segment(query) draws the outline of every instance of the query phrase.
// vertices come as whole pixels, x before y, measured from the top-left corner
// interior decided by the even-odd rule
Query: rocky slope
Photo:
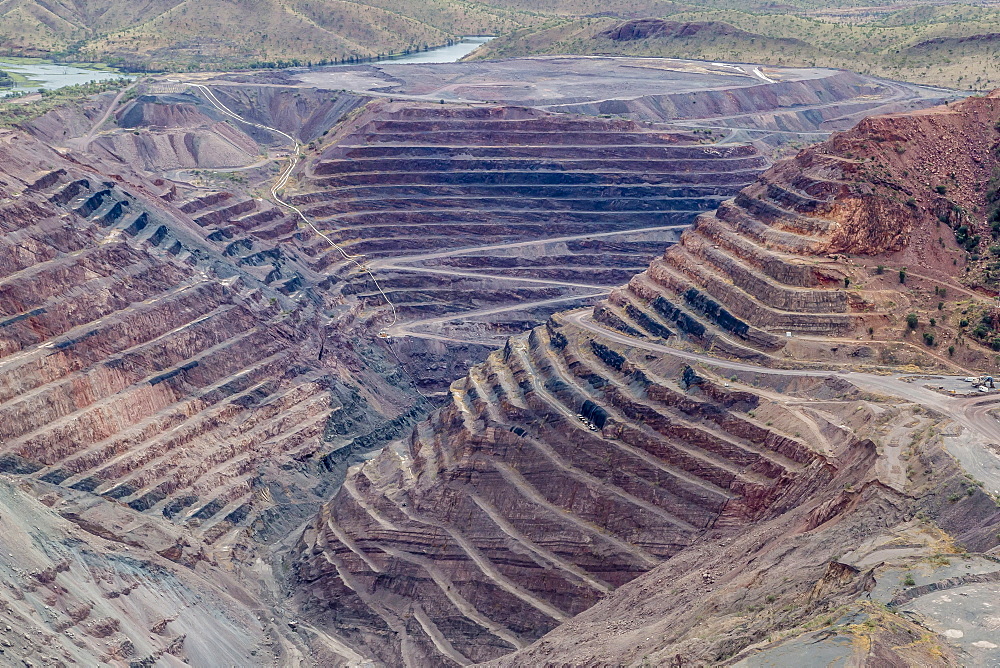
[[[985,369],[992,363],[983,344],[989,335],[968,337],[969,315],[985,308],[970,301],[991,261],[983,258],[994,234],[986,217],[991,205],[988,184],[998,169],[1000,97],[972,98],[950,108],[864,120],[855,128],[776,166],[714,213],[702,215],[678,243],[597,311],[596,317],[616,329],[641,336],[663,337],[663,331],[647,325],[654,322],[680,331],[706,348],[749,359],[827,359],[919,365],[946,368],[955,361]],[[918,324],[907,328],[903,316],[915,313]]]
[[[798,143],[810,144],[827,138],[830,132],[849,129],[866,116],[919,109],[960,97],[954,92],[870,77],[838,69],[765,67],[751,64],[655,58],[598,56],[583,58],[561,55],[546,55],[528,58],[429,65],[384,63],[348,68],[321,68],[295,74],[290,80],[332,89],[366,90],[375,95],[417,96],[432,102],[493,103],[596,116],[619,116],[638,121],[665,123],[719,140],[720,135],[732,141],[758,140],[758,148]]]
[[[467,107],[406,103],[373,103],[328,141],[299,184],[293,202],[345,249],[365,256],[378,277],[378,286],[356,272],[337,250],[316,242],[314,268],[346,279],[341,291],[372,308],[384,308],[386,297],[392,301],[400,326],[387,328],[389,336],[404,337],[398,347],[428,389],[442,389],[465,369],[454,365],[457,344],[487,350],[503,343],[505,337],[559,309],[591,302],[638,271],[694,217],[735,193],[767,165],[767,158],[751,145],[704,146],[697,136],[633,122],[545,113],[526,108],[491,106]]]
[[[961,329],[958,310],[975,305],[953,269],[967,257],[938,213],[959,210],[975,235],[985,226],[986,182],[996,168],[1000,95],[915,114],[877,118],[774,167],[716,212],[703,214],[675,247],[592,311],[553,316],[547,324],[515,338],[451,386],[451,402],[373,460],[355,469],[295,545],[292,583],[301,615],[386,665],[495,663],[501,665],[592,662],[702,664],[726,661],[780,631],[782,639],[851,614],[855,624],[879,618],[856,600],[901,563],[940,550],[942,535],[950,552],[995,552],[1000,511],[945,453],[934,425],[962,430],[948,401],[872,374],[846,378],[792,367],[919,364],[927,368],[988,363],[984,347],[961,337],[952,356],[927,337],[918,340],[902,319],[906,311],[935,312],[942,323],[917,326],[943,338]],[[892,665],[952,665],[963,660],[965,648],[899,650],[900,638],[921,636],[923,629],[892,613],[891,633],[849,631]],[[917,516],[930,533],[880,564],[876,548],[912,531]],[[695,369],[671,351],[686,348],[712,352]],[[920,400],[941,406],[938,419],[920,420]],[[732,357],[790,369],[761,374]],[[910,267],[903,278],[877,267],[905,259]],[[946,172],[957,188],[932,190]],[[962,304],[956,304],[937,297],[962,292]],[[901,458],[897,439],[910,439]]]
[[[283,210],[256,195],[274,179],[269,167],[288,150],[283,138],[253,125],[222,123],[223,114],[183,87],[171,84],[115,102],[113,94],[52,111],[23,129],[2,131],[0,145],[0,475],[21,482],[10,487],[11,518],[42,498],[37,521],[41,532],[10,543],[8,607],[11,629],[23,629],[27,619],[49,636],[40,646],[12,630],[2,646],[14,656],[58,656],[119,664],[161,657],[200,661],[213,643],[228,646],[227,662],[303,661],[299,644],[320,659],[354,655],[319,630],[258,621],[282,614],[275,604],[266,551],[319,509],[354,451],[365,452],[402,433],[428,407],[390,350],[372,340],[369,328],[383,321],[382,303],[363,298],[369,284],[350,273]],[[420,144],[417,131],[404,127],[417,151],[449,153],[447,141],[494,141],[499,128],[508,139],[499,159],[561,170],[579,163],[571,149],[537,156],[530,139],[578,128],[577,140],[610,155],[589,167],[609,188],[628,171],[623,163],[607,177],[598,168],[619,159],[601,136],[612,131],[640,146],[646,137],[670,159],[674,150],[693,155],[691,165],[716,164],[721,177],[701,211],[759,171],[766,161],[752,149],[735,148],[736,184],[730,184],[731,161],[684,135],[613,123],[513,110],[509,128],[490,126],[490,116],[509,117],[495,108],[480,127],[455,127],[459,134]],[[320,144],[339,122],[347,141],[374,142],[391,122],[420,124],[422,104],[387,113],[377,105],[362,115],[358,96],[292,88],[232,85],[218,88],[218,97],[252,122],[295,134],[318,159]],[[204,614],[231,615],[232,624],[209,624],[180,612],[172,622],[152,617],[171,600],[198,596],[216,600]],[[130,608],[113,591],[145,567],[180,578],[175,588],[146,587]],[[409,169],[402,164],[401,205],[440,198],[462,201],[454,186],[416,183],[417,195],[404,196]],[[347,147],[336,146],[318,164],[328,173],[301,176],[302,183],[334,179]],[[628,266],[630,253],[647,260],[655,245],[621,242],[617,264]],[[78,610],[102,576],[113,604]],[[224,593],[205,584],[232,571],[252,585]],[[461,110],[437,106],[425,122],[461,125]],[[500,183],[498,203],[510,206],[526,186]],[[41,592],[20,575],[57,567]],[[537,223],[520,233],[515,223],[497,242],[540,234]],[[386,195],[342,200],[365,216],[365,205]],[[683,202],[684,194],[654,185],[668,194],[653,203]],[[342,199],[301,195],[306,208]],[[639,222],[628,211],[614,230],[627,231]],[[53,613],[33,619],[36,598]],[[121,567],[115,551],[130,552],[135,561]],[[485,171],[474,158],[470,188]],[[346,178],[362,177],[353,189],[372,188],[355,169]],[[576,224],[589,231],[587,204]],[[593,187],[581,203],[599,200]],[[22,547],[40,554],[19,559]],[[73,566],[78,561],[96,564],[92,570]],[[339,238],[348,247],[360,240]]]
[[[19,537],[4,531],[6,562],[11,629],[47,628],[43,647],[27,637],[2,642],[12,656],[68,652],[62,660],[124,664],[166,654],[199,662],[226,656],[229,663],[249,664],[250,651],[281,657],[280,629],[265,648],[263,627],[251,610],[266,609],[267,590],[217,587],[225,571],[257,565],[261,546],[279,539],[318,508],[324,485],[337,481],[322,461],[328,450],[383,425],[420,402],[408,381],[387,362],[379,374],[366,371],[383,356],[326,329],[334,316],[349,324],[353,315],[317,291],[322,279],[291,254],[268,257],[281,266],[259,271],[265,262],[241,262],[207,239],[204,226],[215,210],[233,205],[228,195],[176,202],[176,190],[148,181],[126,167],[120,175],[98,162],[88,167],[20,131],[3,131],[0,144],[0,473],[26,481],[9,492],[13,510],[3,518],[28,530],[31,520],[20,511],[42,496],[58,510],[39,509],[38,531]],[[218,612],[230,621],[209,624],[187,614],[173,627],[159,623],[201,596],[218,601]],[[144,581],[142,570],[180,579],[174,588]],[[135,598],[93,603],[118,597],[120,588],[142,590]],[[51,569],[42,591],[29,572]],[[24,606],[25,593],[33,605],[46,606],[41,617]],[[232,648],[214,656],[207,648],[215,645]],[[134,560],[115,555],[132,549]],[[331,423],[334,408],[343,418]]]
[[[910,251],[944,213],[973,217],[993,190],[945,186],[955,208],[914,194],[921,217],[903,239],[868,249],[891,270],[864,279],[860,256],[841,257],[866,224],[864,207],[850,209],[849,225],[836,217],[875,162],[845,155],[881,146],[866,129],[833,140],[798,168],[777,167],[715,213],[709,211],[758,176],[768,161],[753,145],[669,125],[438,97],[451,73],[421,66],[405,84],[412,99],[392,101],[395,91],[335,92],[290,84],[285,72],[248,84],[244,74],[207,82],[217,99],[251,123],[233,123],[196,88],[172,80],[58,109],[0,137],[0,475],[0,547],[1,655],[89,663],[207,662],[208,647],[228,664],[335,665],[371,658],[387,664],[510,660],[617,592],[699,554],[854,506],[853,489],[866,489],[898,518],[912,515],[907,466],[892,442],[929,442],[926,419],[826,373],[762,378],[664,354],[663,343],[791,367],[790,356],[870,362],[975,363],[976,343],[947,358],[942,345],[888,343],[914,303],[953,316],[959,283],[929,294],[928,273],[911,261],[904,305],[889,261]],[[993,101],[972,101],[953,112],[917,117],[948,140],[891,152],[960,150],[960,139],[991,130]],[[368,254],[358,267],[267,196],[290,147],[287,138],[261,125],[294,135],[303,156],[285,195],[341,247]],[[954,532],[976,552],[991,548],[988,496],[974,493],[953,506],[968,523]],[[699,226],[633,285],[590,310],[544,318],[566,305],[595,300],[657,257],[699,213]],[[700,82],[690,63],[666,75],[644,60],[635,79],[618,77],[626,97],[662,78]],[[841,168],[828,190],[810,184],[816,216],[784,194],[799,171],[817,181]],[[577,67],[576,102],[594,101],[608,77],[566,60],[561,68]],[[950,161],[958,185],[991,169],[991,156]],[[815,85],[847,101],[871,91],[862,77],[836,88],[825,74]],[[776,111],[800,97],[740,95],[739,108]],[[763,621],[737,644],[728,631],[697,656],[714,656],[758,640]],[[523,65],[500,62],[490,74],[481,64],[458,85],[470,91],[487,75],[501,79]],[[329,505],[347,467],[388,442],[391,447],[351,477]],[[742,221],[713,242],[699,239],[729,209]],[[430,402],[414,386],[467,373]],[[769,308],[758,321],[743,320],[741,290]],[[529,97],[547,89],[564,104],[567,92],[541,79],[520,91]],[[964,495],[951,468],[935,466],[946,477],[926,483]],[[897,103],[896,88],[878,88],[865,109]],[[861,538],[827,532],[811,554]],[[398,323],[370,281],[373,275],[397,304]],[[823,565],[796,571],[797,584],[812,587]],[[876,323],[876,343],[843,342]],[[513,334],[503,351],[487,356],[491,338]],[[851,592],[824,591],[821,606],[834,605]],[[805,314],[790,341],[786,311]],[[892,196],[876,194],[879,214],[891,213]],[[988,407],[970,407],[969,419],[981,424]],[[373,70],[342,69],[346,83]],[[436,400],[445,405],[411,433]],[[719,96],[711,90],[690,96],[705,103]],[[782,621],[791,632],[808,615]],[[616,76],[636,63],[615,60]]]

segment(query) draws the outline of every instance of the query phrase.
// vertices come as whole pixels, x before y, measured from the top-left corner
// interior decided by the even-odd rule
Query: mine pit
[[[825,69],[788,69],[650,59],[542,57],[478,63],[396,64],[170,76],[50,112],[0,137],[0,629],[0,645],[34,660],[58,649],[68,662],[286,665],[313,656],[318,665],[539,665],[552,656],[622,663],[686,656],[706,664],[793,649],[819,615],[830,615],[837,639],[905,607],[936,619],[953,605],[919,587],[947,586],[984,599],[995,589],[997,456],[981,444],[1000,440],[989,392],[963,396],[964,376],[991,372],[989,341],[959,323],[977,295],[948,272],[959,245],[932,204],[898,196],[917,182],[884,166],[879,182],[864,171],[895,144],[872,139],[881,132],[941,138],[928,151],[954,150],[953,136],[996,137],[997,96],[955,101],[951,92]],[[972,655],[989,657],[982,626],[967,617],[939,631]],[[987,178],[997,161],[989,153],[954,157],[962,174]],[[894,616],[898,629],[871,642],[890,653],[916,626]],[[977,211],[979,189],[953,189],[954,206]],[[817,146],[788,155],[791,141],[821,141]],[[871,591],[884,608],[860,600]]]

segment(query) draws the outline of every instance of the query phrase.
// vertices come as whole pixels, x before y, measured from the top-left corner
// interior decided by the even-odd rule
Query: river
[[[427,50],[402,56],[390,57],[374,61],[376,63],[443,63],[456,62],[493,38],[489,36],[466,36],[461,41],[449,46],[436,47]]]
[[[126,76],[119,73],[67,65],[55,64],[39,60],[23,58],[7,60],[0,58],[0,69],[16,75],[20,75],[28,80],[15,86],[14,91],[34,91],[42,89],[54,89],[66,86],[116,78]],[[380,63],[441,63],[456,62],[493,38],[489,36],[468,36],[452,45],[437,47],[407,55],[385,58],[373,62]]]

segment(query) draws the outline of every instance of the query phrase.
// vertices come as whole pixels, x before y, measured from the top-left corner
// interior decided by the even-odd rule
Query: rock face
[[[383,307],[388,296],[405,327],[388,333],[420,337],[401,348],[411,359],[412,374],[426,378],[427,387],[443,389],[453,376],[445,375],[457,344],[501,345],[505,337],[559,309],[586,303],[627,279],[672,241],[694,216],[734,194],[768,163],[766,158],[749,145],[702,146],[693,135],[633,122],[550,114],[524,108],[443,106],[439,104],[373,103],[341,130],[309,169],[312,178],[303,181],[293,202],[326,230],[330,238],[350,252],[364,254],[379,279],[377,287],[366,275],[344,274],[354,267],[336,249],[317,247],[314,268],[346,277],[343,292],[370,307]]]
[[[112,95],[55,111],[22,129],[0,133],[0,479],[0,555],[0,620],[33,627],[78,663],[209,662],[211,646],[229,664],[362,661],[431,664],[536,660],[537,641],[636,585],[705,553],[734,555],[755,536],[814,530],[856,509],[861,489],[894,519],[911,511],[898,486],[885,489],[865,476],[887,464],[873,433],[856,434],[855,415],[907,434],[909,416],[888,417],[841,378],[782,376],[766,381],[685,363],[656,350],[663,342],[792,367],[787,357],[838,359],[907,349],[915,361],[941,362],[940,351],[891,342],[889,325],[917,301],[840,253],[904,254],[924,242],[936,254],[932,223],[955,209],[914,191],[919,218],[906,229],[890,190],[857,191],[875,162],[847,157],[879,143],[874,123],[757,178],[769,160],[752,146],[661,125],[511,106],[397,102],[276,85],[212,83],[217,98],[255,124],[223,125],[223,114],[181,84],[163,82],[110,110]],[[990,101],[970,101],[967,113],[885,122],[940,130],[941,141],[904,149],[943,153],[995,122]],[[263,198],[289,145],[260,124],[297,136],[305,156],[285,196],[358,261],[334,251],[288,210]],[[979,193],[967,182],[994,167],[990,154],[950,160],[949,202],[972,213]],[[985,551],[994,535],[983,494],[966,533]],[[0,639],[31,658],[48,650],[0,626]],[[209,602],[172,620],[155,612],[175,600]],[[821,589],[822,606],[858,588],[840,578]],[[431,389],[473,368],[442,397],[421,397],[414,381]],[[333,497],[346,468],[389,443]],[[879,326],[875,342],[830,342]],[[966,504],[933,508],[961,525]],[[625,289],[610,291],[682,239]],[[559,308],[597,302],[593,310],[551,316]],[[29,516],[32,534],[4,514]],[[492,341],[512,336],[502,350],[486,356]],[[898,216],[880,228],[864,217]],[[697,227],[680,237],[680,227],[698,216]],[[110,111],[119,127],[100,125]]]
[[[75,165],[20,134],[6,133],[1,140],[0,230],[0,469],[61,486],[93,493],[133,509],[190,525],[209,543],[240,532],[271,506],[266,483],[281,466],[305,470],[317,466],[333,398],[330,391],[356,362],[348,347],[324,353],[327,341],[315,309],[287,299],[289,283],[247,268],[198,235],[213,206],[204,199],[170,206],[138,188],[123,185]],[[371,400],[371,408],[406,402],[405,393],[382,387],[382,401]],[[288,270],[297,265],[285,255],[281,264]]]
[[[268,642],[275,627],[248,610],[249,591],[217,570],[210,575],[210,562],[186,545],[179,532],[159,531],[149,522],[137,522],[124,511],[114,517],[100,508],[101,502],[74,490],[47,491],[44,483],[12,482],[3,478],[0,482],[0,576],[0,665],[112,665],[116,666],[190,663],[200,665],[250,665],[282,660]],[[189,552],[200,568],[174,563],[179,552]],[[159,548],[166,556],[158,555],[147,548]]]
[[[301,614],[318,626],[338,633],[359,651],[392,666],[406,662],[464,665],[493,659],[521,649],[632,580],[707,543],[727,544],[753,532],[753,527],[793,522],[783,515],[802,506],[812,508],[866,477],[876,458],[873,444],[854,441],[831,457],[814,434],[808,442],[798,435],[794,411],[750,391],[620,346],[555,317],[547,326],[515,339],[452,387],[453,402],[373,461],[356,470],[297,543],[294,576]],[[510,665],[545,662],[536,651]],[[767,404],[767,422],[753,415]],[[822,382],[805,395],[823,396]]]
[[[810,490],[822,489],[837,469],[798,439],[785,436],[746,416],[761,400],[752,393],[732,391],[686,368],[653,373],[627,352],[580,335],[557,321],[516,339],[452,387],[453,403],[399,444],[353,474],[297,545],[296,581],[305,615],[341,632],[391,666],[406,658],[435,663],[484,661],[521,648],[605,595],[708,535],[730,536],[799,504]]]
[[[899,337],[891,328],[907,310],[930,310],[930,299],[900,292],[896,271],[887,279],[877,265],[908,264],[938,296],[938,285],[952,284],[955,266],[969,261],[956,247],[957,227],[968,225],[967,237],[988,238],[991,233],[983,218],[987,203],[983,186],[998,169],[996,121],[1000,113],[1000,97],[970,99],[947,110],[875,118],[775,166],[715,212],[701,215],[680,242],[596,310],[597,320],[633,336],[663,338],[678,334],[729,355],[759,360],[802,353],[804,343],[790,341],[784,334],[849,338],[872,328],[872,340]],[[859,345],[845,342],[843,356],[857,353]],[[923,356],[918,344],[909,354],[916,362]],[[956,235],[941,223],[945,220],[956,228]]]
[[[877,445],[833,426],[867,408],[854,385],[831,377],[802,383],[746,371],[731,378],[685,365],[656,347],[671,342],[781,367],[793,350],[801,361],[837,361],[832,351],[857,359],[861,347],[912,348],[912,359],[938,363],[933,353],[893,340],[858,343],[854,337],[867,327],[901,319],[898,291],[875,283],[876,270],[859,268],[860,259],[894,258],[935,232],[935,198],[916,190],[929,173],[905,171],[893,158],[911,149],[918,155],[947,154],[960,137],[978,136],[986,143],[948,161],[951,169],[983,180],[992,172],[1000,98],[971,99],[952,109],[873,120],[772,168],[714,213],[702,214],[677,245],[588,314],[557,315],[526,335],[517,336],[450,388],[452,401],[372,461],[352,470],[337,496],[325,506],[295,547],[293,584],[302,615],[383,663],[535,665],[575,656],[563,628],[592,629],[602,618],[580,614],[606,596],[600,615],[624,621],[638,594],[629,582],[683,578],[690,613],[698,558],[711,562],[701,584],[712,585],[732,560],[746,581],[770,577],[740,550],[817,555],[839,541],[845,549],[858,547],[872,521],[902,522],[916,511],[901,490],[872,477],[880,459]],[[832,576],[803,566],[793,577],[814,609],[857,596],[866,586],[858,568],[841,568]],[[691,660],[714,663],[744,648],[755,636],[698,645]],[[835,395],[845,406],[820,424],[796,407],[799,401],[818,407]],[[675,622],[677,639],[698,623],[660,602],[657,615]],[[636,652],[594,640],[588,651],[618,660]],[[953,194],[969,210],[981,209],[982,191],[972,185]],[[998,514],[977,510],[972,525],[996,525]],[[925,144],[916,142],[927,126],[939,130]],[[552,629],[556,653],[539,637]],[[812,532],[801,544],[781,537]],[[975,543],[978,530],[961,529]],[[950,465],[940,475],[957,475]]]

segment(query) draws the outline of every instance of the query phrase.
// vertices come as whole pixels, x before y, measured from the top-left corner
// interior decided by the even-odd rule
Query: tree
[[[905,267],[899,270],[899,281],[901,284],[905,284],[906,279],[907,275],[907,271]]]
[[[911,312],[907,315],[905,319],[907,324],[910,329],[916,329],[919,323],[917,314]]]

